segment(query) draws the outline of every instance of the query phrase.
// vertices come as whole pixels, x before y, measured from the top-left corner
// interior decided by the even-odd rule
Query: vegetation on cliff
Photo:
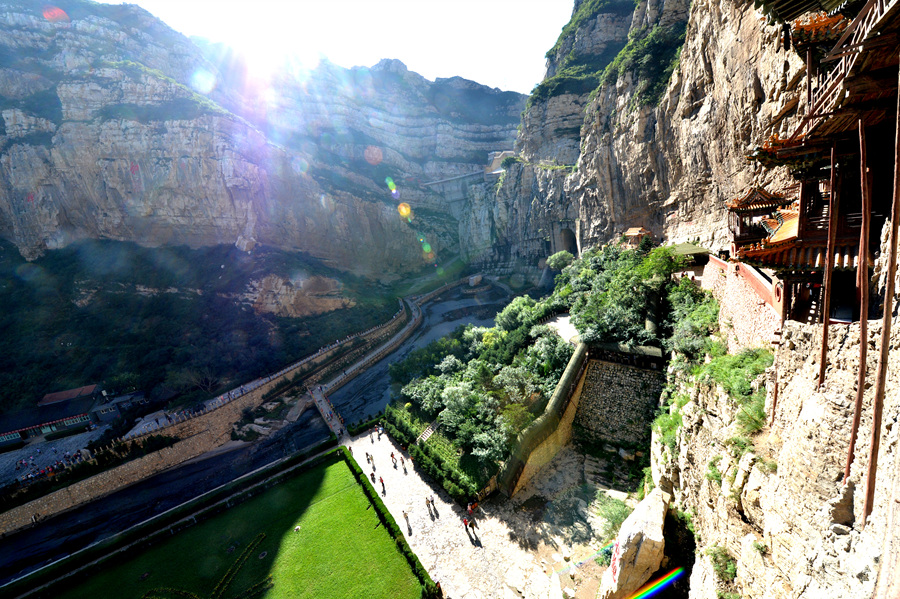
[[[298,274],[336,274],[301,255],[261,249],[251,255],[226,246],[192,250],[185,247],[145,249],[130,243],[89,241],[51,252],[37,261],[27,263],[10,243],[0,242],[0,325],[5,334],[0,338],[0,412],[32,405],[46,393],[99,382],[111,392],[145,389],[154,398],[180,397],[182,404],[209,397],[233,385],[272,372],[332,341],[387,320],[397,308],[388,291],[344,274],[337,275],[346,283],[342,293],[358,302],[355,307],[298,319],[258,314],[240,298],[250,280],[272,272],[288,278]]]
[[[677,23],[667,27],[655,26],[630,32],[628,41],[615,58],[605,68],[602,74],[602,82],[607,85],[615,85],[618,78],[628,71],[633,73],[636,86],[633,100],[638,106],[657,105],[672,74],[679,64],[681,48],[685,41],[686,23]]]
[[[682,424],[681,411],[691,398],[685,393],[679,390],[700,382],[713,382],[725,391],[737,410],[735,415],[739,434],[728,442],[734,455],[742,454],[753,446],[749,436],[765,426],[765,389],[762,385],[754,388],[753,382],[773,363],[773,353],[765,348],[747,349],[734,356],[727,354],[727,347],[718,334],[718,304],[709,292],[702,290],[683,279],[669,294],[671,336],[665,341],[665,347],[673,352],[673,376],[663,394],[665,401],[653,423],[659,442],[669,448],[671,456],[677,450],[677,433]]]
[[[565,94],[583,95],[591,92],[601,84],[604,70],[623,48],[623,43],[610,42],[602,53],[596,54],[580,55],[576,54],[574,47],[561,59],[557,55],[568,38],[574,38],[579,28],[601,14],[628,15],[634,11],[635,6],[633,0],[587,0],[580,5],[562,31],[553,47],[545,55],[550,60],[559,59],[554,75],[543,80],[532,91],[527,102],[528,108],[538,101]]]

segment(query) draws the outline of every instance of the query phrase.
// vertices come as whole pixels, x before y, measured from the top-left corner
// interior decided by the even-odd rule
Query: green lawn
[[[345,463],[341,461],[305,472],[222,514],[177,534],[169,540],[99,574],[58,596],[64,599],[111,597],[138,599],[153,589],[158,589],[152,596],[168,599],[191,596],[177,591],[185,591],[203,599],[249,597],[244,591],[272,576],[272,588],[258,596],[268,598],[420,598],[420,584],[388,533],[380,524],[374,510]],[[233,566],[238,565],[242,554],[248,556],[223,594],[216,594],[216,588]]]

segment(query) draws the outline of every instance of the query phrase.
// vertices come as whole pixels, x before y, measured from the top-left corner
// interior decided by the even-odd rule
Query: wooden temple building
[[[728,203],[730,228],[733,234],[732,259],[768,271],[783,294],[782,319],[802,319],[822,323],[819,386],[825,383],[829,323],[859,321],[861,338],[867,338],[867,319],[880,316],[883,320],[874,393],[871,436],[864,512],[867,518],[872,509],[895,287],[888,283],[883,297],[872,303],[870,269],[880,250],[881,234],[888,220],[889,241],[886,259],[887,281],[895,280],[900,212],[900,139],[898,91],[900,57],[900,0],[862,0],[843,2],[832,0],[762,0],[764,13],[783,23],[783,44],[792,46],[807,62],[806,106],[800,124],[786,140],[774,136],[747,157],[768,166],[788,166],[798,183],[791,199],[756,188]],[[866,368],[858,369],[856,405],[844,482],[849,477],[866,384]],[[860,343],[860,364],[866,364],[868,343]]]

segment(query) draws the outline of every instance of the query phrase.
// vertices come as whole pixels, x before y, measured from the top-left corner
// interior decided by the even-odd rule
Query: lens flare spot
[[[426,253],[430,253],[431,252],[431,248],[430,244],[426,243],[424,243],[422,247],[423,247],[423,251]]]
[[[435,255],[433,252],[426,252],[428,253],[424,253],[424,258],[429,262],[433,262]]]
[[[213,91],[216,85],[216,76],[208,70],[200,68],[191,75],[190,83],[192,88],[196,91],[202,94],[208,94]]]
[[[292,161],[292,168],[296,173],[300,174],[304,174],[308,171],[309,165],[307,161],[302,158],[296,157]]]
[[[395,188],[391,191],[391,195],[393,199],[397,200],[400,198],[400,194],[399,190]]]
[[[411,207],[406,203],[402,203],[398,205],[398,211],[401,217],[405,218],[409,218],[411,213]]]
[[[437,268],[436,272],[438,276],[443,276],[445,273],[444,269],[441,267],[437,267]]]
[[[387,186],[392,192],[396,189],[396,185],[391,177],[385,177],[385,182]]]
[[[52,23],[69,23],[70,19],[65,11],[58,7],[50,5],[45,5],[42,10],[42,14],[45,19]]]
[[[382,151],[379,147],[370,145],[365,149],[364,154],[365,159],[370,165],[375,166],[381,163],[383,159],[383,155]]]

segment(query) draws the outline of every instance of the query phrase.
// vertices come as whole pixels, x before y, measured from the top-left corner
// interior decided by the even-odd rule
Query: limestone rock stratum
[[[266,87],[259,84],[238,57],[222,47],[189,40],[136,6],[114,6],[75,1],[66,5],[70,22],[44,20],[41,2],[0,2],[0,235],[12,241],[27,258],[87,237],[126,240],[152,246],[234,244],[248,251],[258,244],[303,251],[337,268],[388,277],[450,259],[459,252],[456,216],[423,183],[483,171],[489,152],[511,148],[524,97],[458,78],[429,81],[389,59],[369,68],[346,69],[325,63],[302,78],[280,72]],[[408,218],[397,213],[401,200],[413,208]],[[432,249],[424,253],[422,238]]]
[[[794,184],[784,169],[764,170],[746,160],[746,152],[776,132],[786,138],[806,111],[804,89],[805,67],[797,52],[780,49],[778,27],[767,24],[751,2],[653,0],[595,3],[577,0],[570,23],[548,57],[546,78],[529,100],[517,146],[519,162],[509,167],[493,203],[477,202],[471,226],[460,233],[476,262],[488,269],[537,268],[543,259],[558,251],[584,248],[617,239],[628,227],[643,226],[668,243],[695,240],[712,250],[725,249],[728,244],[724,202],[741,194],[749,185],[762,185],[776,192]],[[490,246],[483,242],[486,229],[493,236]]]

